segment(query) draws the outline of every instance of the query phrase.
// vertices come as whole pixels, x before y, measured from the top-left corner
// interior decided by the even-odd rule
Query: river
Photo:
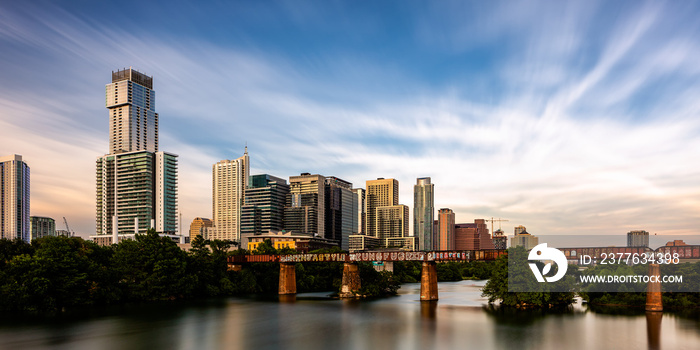
[[[420,284],[404,284],[396,297],[367,301],[342,301],[328,298],[328,293],[307,293],[282,301],[271,298],[228,298],[194,302],[84,309],[63,313],[57,316],[0,316],[0,349],[305,349],[556,349],[700,349],[700,314],[685,313],[646,314],[640,311],[620,309],[622,314],[615,315],[593,312],[579,302],[570,311],[557,313],[497,311],[489,309],[479,293],[485,281],[439,282],[440,301],[422,304],[419,300]]]

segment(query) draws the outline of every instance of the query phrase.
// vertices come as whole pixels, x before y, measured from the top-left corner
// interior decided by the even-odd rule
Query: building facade
[[[480,246],[480,241],[479,236],[477,232],[477,225],[474,223],[461,223],[455,225],[454,233],[455,241],[455,250],[478,250]]]
[[[356,216],[357,214],[357,226],[355,232],[358,234],[365,234],[366,216],[366,211],[365,190],[362,188],[357,188],[352,190],[355,194],[357,199]]]
[[[380,238],[378,231],[377,212],[377,208],[382,207],[398,205],[399,203],[399,185],[397,180],[391,179],[378,178],[377,180],[372,180],[366,181],[366,225],[365,234],[375,237]]]
[[[0,238],[11,239],[21,239],[30,243],[30,171],[29,166],[23,161],[21,155],[12,155],[0,157]]]
[[[229,240],[241,243],[241,211],[244,204],[245,193],[245,189],[249,181],[249,170],[250,166],[248,153],[246,147],[243,156],[233,160],[222,160],[212,166],[212,204],[213,220],[215,228],[215,236],[209,239]]]
[[[327,238],[340,242],[341,249],[345,250],[349,250],[349,236],[357,232],[357,212],[358,200],[357,195],[352,189],[352,183],[332,176],[325,178],[325,234]]]
[[[288,248],[298,250],[296,251],[307,253],[314,250],[321,249],[326,249],[338,246],[339,242],[338,241],[326,239],[309,234],[286,232],[281,232],[271,231],[271,232],[250,237],[246,247],[250,251],[257,249],[258,245],[262,244],[265,240],[270,240],[274,248],[279,249]]]
[[[290,176],[289,180],[290,188],[290,192],[287,196],[284,217],[284,230],[313,234],[326,238],[326,226],[325,221],[326,217],[325,208],[325,177],[317,174],[303,173],[298,176]]]
[[[99,244],[112,244],[153,228],[159,234],[168,236],[175,241],[185,241],[178,231],[178,155],[158,150],[158,115],[155,111],[155,92],[153,88],[153,78],[130,68],[112,73],[112,82],[106,85],[106,104],[109,114],[109,128],[110,132],[109,149],[110,153],[98,158],[96,162],[96,234],[89,236]]]
[[[433,235],[434,207],[434,184],[431,183],[431,177],[417,178],[417,183],[414,187],[414,236],[418,238],[419,245],[418,249],[422,251],[428,251],[433,250]]]
[[[637,230],[635,231],[631,231],[627,233],[627,247],[649,247],[649,232],[642,230]]]
[[[158,115],[155,111],[155,92],[153,88],[153,78],[130,68],[112,72],[112,83],[106,85],[106,106],[109,110],[110,124],[109,122],[110,137],[109,146],[110,154],[145,150],[151,152],[158,152]]]
[[[289,194],[289,186],[286,180],[281,178],[266,174],[250,176],[247,188],[245,190],[245,195],[244,204],[241,211],[241,247],[247,247],[250,237],[263,234],[272,231],[281,231],[284,227],[284,213],[287,195]]]
[[[455,250],[455,239],[454,235],[455,225],[455,214],[451,209],[447,208],[443,208],[438,211],[438,250]]]
[[[200,235],[204,238],[205,234],[204,232],[204,228],[213,227],[213,223],[211,219],[199,217],[197,217],[191,222],[189,232],[190,241],[193,241],[196,237],[196,236]]]
[[[49,236],[57,236],[56,232],[55,221],[53,218],[46,217],[30,216],[30,241],[36,239]]]
[[[523,246],[526,250],[530,250],[539,244],[538,237],[530,234],[526,231],[522,231],[511,238],[511,247]]]

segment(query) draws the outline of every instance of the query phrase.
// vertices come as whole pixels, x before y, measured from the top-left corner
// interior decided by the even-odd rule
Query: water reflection
[[[340,349],[399,348],[403,350],[465,348],[490,349],[608,349],[667,349],[696,348],[700,341],[700,323],[697,312],[686,316],[670,313],[643,314],[638,310],[621,314],[602,313],[608,311],[619,313],[619,309],[598,309],[580,305],[557,311],[517,311],[486,306],[486,300],[479,295],[482,282],[466,281],[440,284],[440,300],[436,302],[419,302],[419,284],[405,286],[398,297],[369,301],[330,299],[326,293],[299,294],[294,298],[271,296],[255,299],[231,298],[204,302],[107,308],[98,313],[93,310],[61,314],[54,317],[20,319],[0,314],[0,348],[35,348],[106,349],[115,348],[186,349]]]
[[[660,350],[661,327],[661,323],[663,314],[662,312],[646,312],[647,334],[648,342],[648,346],[649,350]]]

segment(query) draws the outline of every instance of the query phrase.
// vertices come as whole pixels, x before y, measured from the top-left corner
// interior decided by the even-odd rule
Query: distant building
[[[497,249],[504,250],[508,248],[508,239],[507,237],[501,229],[499,229],[494,232],[492,239],[494,247],[494,249]]]
[[[431,183],[431,177],[417,178],[417,183],[414,187],[414,236],[418,238],[419,242],[418,250],[425,251],[433,250],[433,232],[432,232],[434,217],[434,184]]]
[[[190,226],[189,233],[190,241],[193,241],[198,234],[204,237],[203,228],[212,227],[213,223],[211,219],[206,218],[196,217],[192,222]]]
[[[454,229],[455,245],[454,250],[478,250],[480,246],[480,241],[479,237],[477,233],[477,227],[476,223],[463,223],[459,224],[456,224]]]
[[[514,235],[516,235],[521,234],[521,233],[526,231],[526,230],[525,226],[519,225],[514,228]]]
[[[34,216],[30,216],[30,241],[36,239],[48,236],[56,236],[55,221],[53,218],[45,217]]]
[[[538,237],[530,234],[526,231],[522,231],[518,234],[514,235],[511,239],[511,247],[523,246],[526,250],[530,250],[539,244]]]
[[[686,246],[687,244],[682,240],[674,240],[666,243],[666,246]]]
[[[291,232],[280,231],[276,232],[270,232],[263,234],[250,237],[246,248],[250,251],[255,250],[258,245],[269,239],[274,247],[277,249],[288,248],[294,249],[300,252],[307,252],[319,249],[326,249],[339,246],[339,242],[327,239],[310,234],[304,233],[297,233]]]
[[[380,239],[394,238],[401,238],[408,237],[409,229],[409,210],[408,206],[398,204],[400,205],[386,206],[375,208],[376,222],[376,231]]]
[[[0,157],[0,238],[11,239],[21,239],[30,243],[30,171],[29,167],[22,159],[22,155],[12,155]]]
[[[241,243],[241,211],[244,204],[244,198],[245,190],[249,180],[250,162],[246,146],[243,156],[233,160],[221,160],[212,166],[213,184],[212,208],[213,214],[213,222],[216,230],[212,233],[216,235],[210,239],[230,240]]]
[[[415,251],[417,248],[417,237],[409,236],[411,237],[402,237],[386,238],[383,243],[383,247],[388,248],[394,248],[405,251]]]
[[[352,188],[352,183],[333,176],[325,177],[325,237],[340,242],[340,248],[346,251],[349,249],[349,236],[353,234],[357,233],[358,218],[357,213],[358,199],[357,195]]]
[[[379,234],[377,218],[377,208],[382,207],[398,205],[399,203],[399,184],[397,180],[391,179],[378,178],[377,180],[370,180],[366,181],[366,225],[365,234],[373,237],[382,238]]]
[[[494,249],[494,245],[487,226],[484,219],[475,219],[474,223],[456,224],[455,227],[454,234],[455,244],[454,249],[459,250],[473,250]]]
[[[627,247],[649,247],[649,232],[642,230],[638,230],[636,231],[631,231],[627,233]]]
[[[241,212],[241,247],[247,247],[250,237],[273,231],[280,231],[284,229],[284,213],[289,187],[286,180],[281,178],[266,174],[250,176],[245,192],[245,197]]]
[[[357,207],[356,211],[357,219],[357,226],[354,233],[359,234],[365,234],[364,230],[366,223],[366,213],[365,190],[362,188],[357,188],[352,190],[356,194],[357,200]]]
[[[439,244],[438,246],[438,250],[455,250],[455,239],[454,235],[455,225],[455,214],[451,209],[447,208],[443,208],[438,211],[438,240]]]
[[[376,249],[382,246],[381,239],[374,237],[366,235],[351,235],[349,238],[349,247],[348,251],[351,253],[359,251],[363,251]]]
[[[326,226],[325,221],[326,216],[325,209],[325,177],[318,174],[303,173],[298,176],[290,176],[289,179],[290,192],[287,196],[284,215],[284,230],[314,234],[320,237],[327,238],[325,231]]]

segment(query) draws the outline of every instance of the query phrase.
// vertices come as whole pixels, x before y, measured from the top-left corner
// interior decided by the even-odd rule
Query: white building
[[[29,167],[22,159],[22,155],[12,155],[0,157],[0,238],[13,239],[20,238],[27,242],[30,242],[30,171]]]
[[[232,240],[240,243],[241,233],[241,210],[244,203],[244,194],[249,178],[249,158],[246,146],[243,156],[233,160],[222,160],[212,166],[213,184],[212,204],[213,220],[215,230],[212,230],[212,236],[208,239]]]

